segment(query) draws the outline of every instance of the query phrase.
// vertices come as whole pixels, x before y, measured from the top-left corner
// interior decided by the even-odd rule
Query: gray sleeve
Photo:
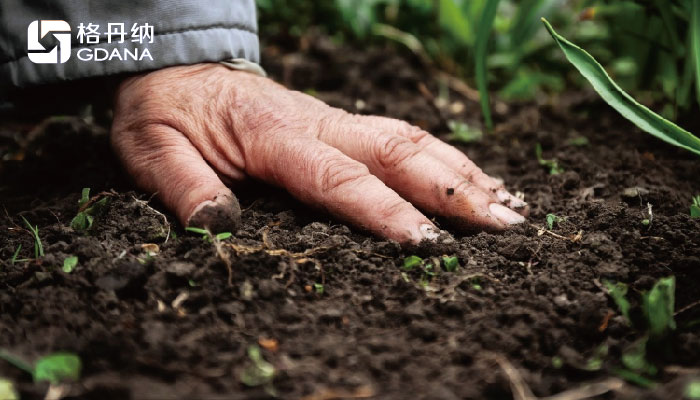
[[[3,91],[9,88],[20,88],[64,81],[157,69],[169,66],[236,59],[243,59],[257,64],[259,60],[256,13],[254,0],[25,0],[1,0],[0,5],[0,87]],[[37,63],[29,58],[30,36],[29,28],[33,21],[40,21],[34,26],[40,33],[43,20],[65,20],[68,25],[45,25],[57,27],[38,42],[48,52],[55,48],[59,49],[52,63]],[[99,43],[88,43],[86,37],[81,44],[77,33],[80,23],[98,25]],[[123,43],[117,43],[120,36],[112,36],[112,43],[107,43],[108,23],[124,24],[126,33]],[[132,28],[148,24],[153,27],[152,44],[149,37],[139,43],[132,35]],[[100,59],[116,50],[120,56],[103,61],[87,60],[99,48]],[[67,40],[70,32],[70,57],[60,53],[68,46],[61,42]],[[61,31],[61,27],[70,27],[70,31]],[[142,57],[147,49],[151,57]]]

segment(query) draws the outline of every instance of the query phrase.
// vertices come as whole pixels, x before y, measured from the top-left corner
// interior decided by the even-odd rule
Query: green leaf
[[[535,147],[535,152],[536,158],[539,164],[543,166],[548,168],[551,175],[555,175],[564,172],[563,168],[559,166],[557,159],[548,160],[543,158],[542,153],[542,147],[538,142]]]
[[[224,240],[231,237],[232,235],[232,233],[230,232],[224,232],[216,234],[216,238],[219,240]]]
[[[693,197],[692,201],[693,201],[690,207],[690,214],[691,218],[700,218],[700,195],[698,196]]]
[[[69,353],[55,353],[42,358],[36,363],[33,374],[35,382],[48,381],[54,384],[69,380],[76,381],[80,378],[81,369],[82,367],[80,358],[77,355]]]
[[[442,258],[445,269],[448,272],[454,272],[459,267],[459,263],[458,258],[454,256],[450,257],[446,256],[443,256]]]
[[[16,261],[22,246],[23,245],[19,244],[11,259],[11,264],[15,264]]]
[[[487,0],[480,18],[476,36],[475,49],[475,70],[477,87],[479,94],[482,112],[487,129],[491,130],[493,126],[491,115],[488,88],[488,79],[486,63],[488,41],[491,34],[492,27],[494,22],[499,2],[499,0]]]
[[[691,49],[692,58],[694,62],[695,82],[697,100],[700,102],[700,0],[692,0],[691,17],[690,19]]]
[[[482,139],[483,135],[482,131],[471,127],[467,124],[462,122],[453,120],[449,120],[447,124],[449,128],[452,132],[452,135],[450,139],[464,143],[471,143],[480,141]]]
[[[264,385],[271,383],[275,373],[274,366],[263,359],[261,354],[260,349],[257,345],[248,346],[248,356],[252,363],[252,365],[246,368],[241,372],[240,377],[241,382],[246,385],[252,387]]]
[[[89,193],[90,195],[90,188],[83,188],[81,193],[81,197],[78,203],[79,203],[79,207],[81,207],[89,202],[90,198]]]
[[[64,260],[62,270],[66,273],[71,273],[77,265],[78,263],[78,257],[76,256],[70,256],[65,259]]]
[[[555,215],[550,213],[546,215],[546,224],[549,230],[552,230],[554,226],[554,224],[560,221],[560,218]]]
[[[688,399],[695,400],[699,400],[700,398],[700,380],[693,380],[687,384],[685,391],[685,395]]]
[[[195,227],[186,227],[185,230],[187,231],[196,233],[209,236],[209,232],[207,230]]]
[[[587,52],[556,33],[547,20],[543,18],[542,20],[546,28],[562,50],[567,58],[591,84],[601,97],[624,117],[632,122],[641,129],[670,144],[683,148],[696,154],[700,155],[700,139],[672,122],[665,119],[634,100],[631,96],[622,90],[608,75],[604,68]]]
[[[85,212],[79,212],[71,221],[70,226],[73,230],[78,231],[83,231],[89,229],[91,225],[91,221],[88,216]]]
[[[439,5],[439,21],[441,26],[453,36],[454,36],[461,45],[470,47],[473,43],[474,39],[472,30],[466,14],[458,6],[454,0],[440,0]]]
[[[15,388],[13,384],[10,380],[0,377],[0,399],[7,400],[19,400],[19,395]]]
[[[631,307],[629,302],[626,298],[628,287],[626,284],[619,282],[613,284],[613,283],[604,279],[603,284],[607,287],[608,293],[616,304],[618,308],[621,313],[626,319],[629,324],[630,322],[630,317],[629,313]]]
[[[651,337],[656,338],[663,337],[669,330],[673,330],[677,327],[673,317],[675,302],[674,296],[675,294],[675,277],[671,277],[659,279],[649,292],[644,294],[642,307],[649,326],[649,330]]]
[[[646,337],[634,343],[623,352],[622,358],[622,362],[625,367],[633,371],[654,376],[657,372],[657,368],[646,360],[646,347],[648,340]]]
[[[596,371],[601,369],[605,358],[608,354],[608,347],[606,344],[602,344],[597,348],[592,356],[588,360],[585,365],[583,369],[590,371]]]
[[[614,368],[610,371],[614,374],[627,381],[635,384],[642,387],[647,388],[652,388],[656,386],[655,382],[649,379],[642,376],[638,373],[626,369],[620,368]]]
[[[414,255],[407,257],[404,259],[403,270],[407,271],[411,271],[422,263],[422,259],[417,256]]]
[[[314,287],[315,292],[320,295],[322,295],[324,292],[324,284],[314,283],[313,287]]]

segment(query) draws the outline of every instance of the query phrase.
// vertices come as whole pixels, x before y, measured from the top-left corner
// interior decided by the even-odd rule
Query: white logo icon
[[[28,30],[28,57],[34,63],[42,64],[51,63],[64,63],[70,58],[71,52],[71,27],[66,21],[60,20],[37,20],[30,23]],[[51,33],[58,40],[59,44],[49,51],[38,41],[48,33]]]

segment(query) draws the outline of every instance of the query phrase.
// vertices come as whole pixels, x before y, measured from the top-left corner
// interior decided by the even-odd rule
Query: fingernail
[[[439,236],[439,229],[438,229],[434,226],[430,224],[424,224],[420,225],[419,229],[423,237],[424,238],[428,240],[435,241]]]
[[[190,226],[209,229],[212,233],[230,232],[234,232],[239,228],[241,212],[239,202],[233,194],[227,194],[223,193],[218,195],[212,200],[207,200],[202,202],[195,208],[186,225]]]
[[[510,193],[504,189],[499,189],[496,193],[499,200],[507,206],[514,209],[521,209],[526,207],[527,203],[515,196]]]
[[[508,225],[512,225],[519,224],[525,222],[525,218],[521,215],[506,207],[500,204],[494,203],[489,204],[489,209],[492,215],[493,215],[504,223]]]

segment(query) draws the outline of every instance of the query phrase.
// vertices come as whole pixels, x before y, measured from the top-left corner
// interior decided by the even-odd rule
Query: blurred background
[[[412,52],[424,62],[462,80],[476,91],[482,83],[500,100],[511,102],[529,101],[569,89],[585,87],[587,83],[566,59],[544,27],[541,18],[547,18],[560,34],[589,52],[603,65],[614,80],[641,103],[649,106],[667,118],[675,120],[698,109],[698,74],[695,59],[700,52],[691,51],[699,46],[692,19],[698,0],[595,1],[587,0],[333,0],[313,1],[257,0],[262,43],[297,45],[309,34],[327,34],[336,44],[361,48],[372,45],[395,46],[399,51]],[[482,61],[486,68],[480,79],[477,65]],[[490,19],[489,9],[496,13]]]

